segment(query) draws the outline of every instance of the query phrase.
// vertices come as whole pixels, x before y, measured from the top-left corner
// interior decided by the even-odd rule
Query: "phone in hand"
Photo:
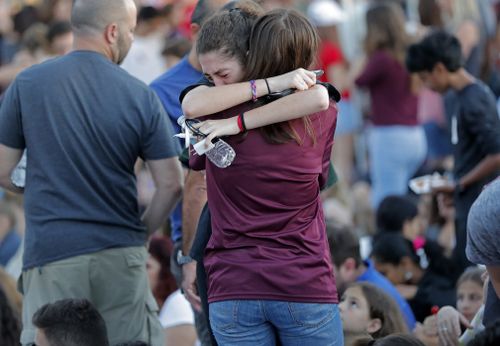
[[[324,70],[319,69],[317,70],[313,70],[312,73],[313,71],[316,75],[316,77],[319,77],[323,75],[324,74]]]

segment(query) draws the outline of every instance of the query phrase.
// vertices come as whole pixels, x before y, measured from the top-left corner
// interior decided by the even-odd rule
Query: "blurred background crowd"
[[[454,102],[452,96],[442,95],[428,89],[416,78],[411,78],[410,93],[394,93],[399,77],[377,70],[377,64],[370,62],[377,42],[386,42],[403,67],[405,51],[409,44],[419,41],[431,30],[439,28],[454,34],[460,41],[467,71],[490,87],[498,100],[500,93],[500,0],[385,0],[395,3],[401,11],[367,14],[368,8],[380,0],[260,0],[263,8],[292,7],[304,12],[317,28],[322,40],[316,67],[326,71],[321,80],[330,82],[341,91],[340,111],[332,157],[338,179],[334,187],[323,193],[325,213],[329,222],[329,232],[339,291],[343,294],[342,281],[348,283],[358,276],[360,265],[370,267],[374,263],[409,304],[418,324],[410,320],[404,328],[394,328],[391,332],[414,330],[415,334],[428,345],[439,345],[438,335],[429,318],[437,314],[432,307],[455,306],[470,322],[481,307],[483,298],[481,269],[459,280],[451,275],[447,276],[446,260],[450,258],[455,246],[455,210],[452,196],[448,194],[415,194],[408,187],[410,179],[435,172],[448,178],[453,170],[453,150],[445,102]],[[19,72],[30,66],[71,51],[73,40],[70,22],[72,0],[0,0],[0,94],[4,92]],[[192,42],[189,27],[196,0],[136,0],[139,10],[134,42],[121,67],[148,85],[189,53]],[[22,197],[0,191],[0,285],[9,305],[15,315],[20,316],[22,299],[14,286],[22,268],[23,216]],[[151,285],[160,306],[167,304],[169,295],[180,294],[168,268],[173,249],[168,237],[169,227],[166,223],[164,238],[153,240],[149,263]],[[138,170],[139,199],[142,205],[148,205],[152,194],[153,184],[145,168]],[[164,319],[165,328],[180,325],[189,327],[183,331],[185,345],[194,342],[193,316]],[[411,132],[394,134],[411,140],[395,140],[401,145],[392,145],[388,138],[393,135],[383,131],[389,125],[404,125],[411,128]],[[424,245],[427,239],[441,246],[435,249]],[[354,286],[346,299],[362,289]],[[389,231],[394,238],[379,236]],[[411,241],[414,246],[409,247],[401,240]],[[345,335],[358,330],[347,330],[344,324]],[[174,306],[171,314],[179,314]],[[11,326],[9,330],[15,334],[16,328]],[[373,262],[362,262],[370,257]]]

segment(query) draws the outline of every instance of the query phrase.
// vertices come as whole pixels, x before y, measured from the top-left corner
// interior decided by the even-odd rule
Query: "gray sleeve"
[[[7,90],[0,106],[0,143],[12,148],[19,149],[25,149],[25,142],[22,125],[21,114],[20,100],[17,82],[13,82]]]
[[[477,264],[490,265],[500,265],[500,228],[497,227],[500,225],[500,179],[498,179],[486,187],[471,207],[468,217],[466,255],[470,261]]]
[[[155,93],[151,91],[150,96],[150,116],[148,125],[145,129],[143,134],[142,151],[141,159],[148,160],[158,160],[178,156],[180,153],[180,146],[178,142],[174,137],[174,132],[168,117]]]

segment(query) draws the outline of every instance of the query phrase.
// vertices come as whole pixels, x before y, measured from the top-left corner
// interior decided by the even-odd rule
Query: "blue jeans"
[[[335,135],[351,134],[355,132],[361,128],[362,123],[361,118],[361,114],[358,108],[349,100],[342,100],[337,104],[338,108],[337,126],[335,131]]]
[[[386,197],[390,195],[403,195],[407,193],[408,189],[408,182],[425,160],[427,152],[427,146],[425,134],[421,126],[395,126],[375,126],[371,128],[368,141],[371,164],[370,173],[372,184],[372,206],[376,209],[381,201]]]
[[[230,300],[210,303],[209,310],[210,322],[216,339],[219,346],[232,345],[244,346],[248,345],[273,346],[277,344],[277,340],[284,346],[343,346],[343,332],[337,304],[300,303],[268,300]]]

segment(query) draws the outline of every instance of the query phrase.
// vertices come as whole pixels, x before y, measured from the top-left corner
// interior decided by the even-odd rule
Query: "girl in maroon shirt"
[[[411,77],[404,65],[405,54],[408,41],[405,32],[404,16],[401,10],[397,5],[384,3],[376,5],[368,10],[366,17],[367,25],[367,35],[365,39],[365,51],[368,58],[365,68],[355,82],[360,87],[368,89],[371,101],[371,116],[372,126],[368,137],[371,163],[370,173],[372,185],[372,205],[376,208],[381,200],[385,197],[392,194],[406,194],[408,189],[408,181],[424,161],[427,150],[424,131],[417,123],[417,97]]]
[[[218,344],[251,344],[274,345],[278,338],[282,344],[301,344],[342,345],[342,333],[337,305],[338,301],[325,231],[325,225],[319,191],[326,181],[336,119],[336,104],[331,100],[305,118],[248,131],[242,136],[229,137],[225,139],[236,151],[236,157],[230,167],[220,169],[202,156],[191,156],[192,169],[206,169],[208,199],[212,217],[213,232],[205,253],[205,267],[207,271],[210,309],[210,320]],[[227,84],[229,75],[238,77],[229,82],[261,77],[250,88],[249,82],[226,86],[225,100],[214,99],[214,94],[224,88],[195,88],[184,97],[183,108],[187,116],[203,115],[184,106],[187,100],[204,96],[203,103],[207,104],[207,93],[211,94],[209,107],[233,106],[236,98],[243,98],[239,103],[281,88],[278,79],[269,77],[281,74],[295,77],[296,88],[305,90],[254,110],[254,102],[247,102],[209,117],[226,119],[206,121],[199,127],[202,131],[212,133],[217,125],[218,136],[240,132],[237,118],[254,119],[257,110],[275,121],[276,117],[282,116],[281,121],[295,116],[286,115],[286,109],[295,114],[298,110],[290,107],[294,99],[307,103],[313,92],[325,93],[326,88],[314,85],[315,80],[308,70],[296,70],[310,67],[316,54],[318,41],[315,31],[302,15],[290,10],[275,10],[259,18],[254,26],[249,40],[248,53],[239,58],[231,50],[232,42],[221,39],[223,32],[215,36],[210,30],[222,31],[221,18],[214,17],[204,25],[197,44],[200,62],[206,75],[217,85]],[[201,40],[217,40],[225,42],[215,50]],[[229,94],[239,88],[243,91],[234,96]],[[219,16],[236,15],[230,12]],[[246,72],[242,66],[250,66]]]

